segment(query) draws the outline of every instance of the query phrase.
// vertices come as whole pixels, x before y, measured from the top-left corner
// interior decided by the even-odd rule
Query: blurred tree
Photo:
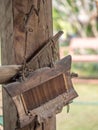
[[[66,35],[68,33],[73,33],[79,35],[81,37],[92,37],[90,36],[97,37],[98,35],[98,29],[97,31],[98,22],[97,11],[96,4],[95,0],[54,0],[53,3],[54,7],[53,11],[54,25],[54,29],[57,30],[61,29],[65,30]]]

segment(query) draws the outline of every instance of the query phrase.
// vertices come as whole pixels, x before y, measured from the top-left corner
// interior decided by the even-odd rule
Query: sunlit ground
[[[76,90],[79,95],[80,96],[76,99],[74,101],[70,106],[70,111],[67,115],[66,108],[66,106],[63,110],[62,113],[58,114],[57,117],[57,130],[98,130],[98,84],[89,84],[88,82],[84,84],[82,83],[83,84],[75,83],[74,85]]]

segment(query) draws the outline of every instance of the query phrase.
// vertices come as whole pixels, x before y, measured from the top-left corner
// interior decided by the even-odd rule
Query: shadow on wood
[[[37,119],[39,124],[50,118],[61,111],[63,106],[67,104],[76,97],[77,97],[77,94],[74,89],[71,80],[71,76],[70,72],[71,66],[71,56],[68,56],[63,59],[59,61],[51,68],[47,67],[39,69],[29,74],[29,75],[25,81],[10,83],[12,84],[5,85],[5,89],[11,97],[15,103],[19,118],[17,128],[19,127],[20,128],[24,127],[32,122],[35,118],[37,115]]]
[[[28,63],[26,64],[30,70],[31,67],[31,70],[34,62],[37,63],[37,60],[41,57],[45,58],[43,57],[45,56],[47,52],[45,51],[49,48],[52,47],[53,43],[55,45],[60,37],[63,33],[63,31],[59,31],[58,33],[51,38],[46,42],[45,43],[44,45],[37,50],[36,51],[35,53],[28,57],[26,61]],[[16,77],[17,73],[23,69],[23,66],[21,65],[4,65],[6,66],[1,66],[0,69],[0,84],[4,84],[10,82],[11,82],[11,80],[15,75]],[[42,65],[40,66],[47,66],[47,64],[42,61],[40,64]],[[35,67],[36,69],[36,63],[35,66],[33,69],[33,71]],[[50,67],[52,62],[51,60]]]

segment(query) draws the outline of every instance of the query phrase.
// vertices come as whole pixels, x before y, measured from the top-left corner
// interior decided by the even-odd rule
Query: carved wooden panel
[[[7,85],[4,87],[13,100],[16,106],[18,114],[19,119],[18,120],[18,124],[17,128],[21,128],[31,123],[35,118],[37,115],[37,120],[39,124],[47,120],[54,115],[60,112],[64,106],[74,99],[76,96],[77,98],[77,94],[74,89],[72,84],[70,71],[71,63],[71,58],[72,57],[68,56],[63,59],[59,61],[51,68],[47,67],[39,69],[30,73],[26,80],[18,82],[11,83]]]

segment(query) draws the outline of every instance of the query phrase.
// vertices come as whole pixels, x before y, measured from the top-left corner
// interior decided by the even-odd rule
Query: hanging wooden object
[[[31,123],[35,118],[37,116],[38,123],[41,123],[50,118],[55,114],[59,113],[62,109],[62,107],[69,103],[72,100],[76,97],[77,97],[77,94],[74,89],[71,80],[71,76],[70,72],[71,66],[71,56],[68,56],[63,59],[57,62],[52,68],[46,67],[42,68],[30,73],[26,80],[24,81],[16,82],[5,85],[5,89],[11,97],[13,100],[16,106],[18,114],[19,119],[18,122],[18,128],[21,128]]]
[[[59,32],[47,41],[45,42],[43,46],[41,46],[38,50],[37,49],[35,53],[29,56],[26,60],[27,65],[29,69],[32,69],[32,65],[33,67],[33,71],[36,67],[38,63],[37,62],[37,60],[41,58],[43,59],[44,57],[44,55],[45,57],[47,52],[48,54],[47,49],[48,47],[50,50],[50,47],[52,52],[52,46],[56,44],[58,40],[63,33],[63,31],[59,31]],[[1,66],[0,69],[0,75],[1,73],[0,78],[0,84],[4,84],[10,82],[12,81],[10,80],[18,74],[16,73],[20,73],[18,72],[23,69],[23,66],[21,65],[4,65],[6,66]],[[42,65],[40,66],[46,66],[48,65],[49,67],[48,63],[44,63],[43,61],[39,63]],[[33,64],[34,61],[36,64],[34,64],[34,67]],[[54,62],[52,61],[50,61],[50,63]],[[51,64],[49,65],[51,66]]]

